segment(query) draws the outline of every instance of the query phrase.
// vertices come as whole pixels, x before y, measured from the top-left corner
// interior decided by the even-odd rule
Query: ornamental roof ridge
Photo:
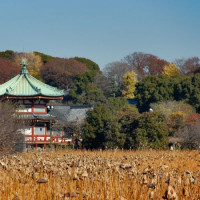
[[[2,88],[8,86],[9,87],[15,79],[17,81],[19,79],[20,75],[19,74],[17,75],[8,81],[2,84],[0,84],[0,91],[1,89]]]
[[[61,89],[61,90],[56,87],[51,86],[39,80],[32,76],[33,75],[28,74],[29,77],[32,77],[30,78],[41,84],[45,87],[47,88],[54,89],[56,91],[58,91],[64,93],[64,89]]]
[[[28,60],[26,58],[22,58],[22,61],[20,65],[22,66],[22,68],[20,72],[20,74],[28,74],[29,73],[27,67],[26,66],[28,65],[26,61]]]
[[[9,93],[13,90],[18,83],[22,78],[22,76],[19,76],[16,81],[16,82],[10,85],[9,88],[6,89],[6,92]]]
[[[38,87],[34,86],[29,79],[29,76],[32,76],[28,74],[24,74],[24,76],[30,85],[36,92],[41,93],[41,89],[38,89]],[[36,80],[37,80],[37,79],[36,78]]]

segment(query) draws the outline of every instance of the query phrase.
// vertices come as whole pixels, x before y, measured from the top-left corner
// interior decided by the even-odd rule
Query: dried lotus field
[[[200,199],[200,153],[197,151],[106,151],[101,152],[97,151],[80,151],[64,150],[66,151],[46,152],[33,152],[4,156],[0,158],[0,199],[11,200],[33,200],[60,199],[66,200],[70,199],[97,200],[123,200],[146,199],[193,199],[195,200]]]

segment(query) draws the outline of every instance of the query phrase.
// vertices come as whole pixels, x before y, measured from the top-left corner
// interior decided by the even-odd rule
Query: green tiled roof
[[[0,86],[0,96],[5,96],[3,95],[10,96],[37,96],[56,97],[60,97],[64,95],[64,91],[62,90],[60,90],[55,87],[50,86],[38,80],[29,74],[27,69],[25,60],[23,60],[22,63],[22,68],[19,75],[16,76],[10,80],[1,85]]]

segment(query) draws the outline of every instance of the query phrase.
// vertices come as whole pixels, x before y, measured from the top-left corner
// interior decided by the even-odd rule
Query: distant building
[[[85,118],[88,111],[89,110],[93,108],[93,106],[91,105],[71,105],[73,106],[67,105],[55,105],[53,110],[52,113],[58,120],[58,122],[57,123],[62,125],[75,123],[79,123],[79,124],[83,122]]]
[[[77,140],[82,141],[82,139],[80,135],[81,133],[81,126],[83,123],[86,117],[88,110],[94,109],[92,105],[75,105],[71,106],[67,105],[55,105],[53,110],[52,111],[52,115],[56,117],[59,120],[54,124],[54,128],[56,131],[56,127],[59,131],[61,129],[63,132],[63,136],[67,137],[68,139],[68,143],[73,144],[73,146],[75,142],[74,139],[79,139]]]

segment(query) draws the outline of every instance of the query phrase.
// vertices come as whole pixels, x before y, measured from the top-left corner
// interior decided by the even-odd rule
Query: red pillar
[[[34,142],[34,125],[32,125],[32,142]]]

